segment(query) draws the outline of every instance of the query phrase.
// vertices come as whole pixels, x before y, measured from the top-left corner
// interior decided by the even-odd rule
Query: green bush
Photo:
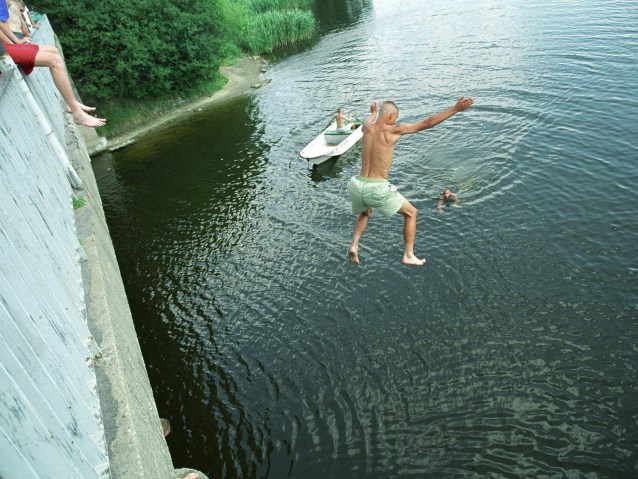
[[[140,99],[150,96],[155,97],[203,81],[209,81],[214,78],[227,48],[220,19],[220,0],[139,0],[134,2],[119,0],[41,0],[38,4],[39,10],[47,14],[63,46],[68,69],[84,94],[97,99],[123,97]]]
[[[202,85],[210,85],[218,81],[219,66],[230,57],[237,57],[242,50],[255,54],[266,53],[311,37],[316,31],[316,21],[309,10],[312,0],[39,0],[37,10],[46,13],[63,46],[67,67],[85,100],[115,103],[124,99],[144,101],[182,96]]]
[[[244,42],[243,37],[246,31],[246,27],[249,21],[249,12],[244,0],[225,0],[221,2],[221,10],[222,22],[224,29],[224,37],[238,47],[241,48]]]

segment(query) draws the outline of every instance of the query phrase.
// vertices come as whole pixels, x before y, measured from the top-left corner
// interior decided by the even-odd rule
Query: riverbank
[[[156,116],[143,125],[133,127],[126,133],[108,139],[105,150],[114,151],[125,147],[136,142],[139,138],[156,129],[161,128],[172,122],[185,117],[205,107],[243,95],[263,85],[262,74],[268,66],[268,61],[261,56],[249,56],[240,58],[234,65],[220,67],[220,73],[229,80],[224,87],[211,95],[184,103],[164,114]]]

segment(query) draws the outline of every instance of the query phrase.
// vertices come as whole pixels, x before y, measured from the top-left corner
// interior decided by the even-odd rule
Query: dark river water
[[[176,467],[193,466],[215,478],[446,478],[477,477],[636,478],[638,468],[638,1],[555,1],[332,0],[319,13],[324,33],[313,45],[274,64],[264,76],[272,82],[249,95],[203,111],[148,136],[127,149],[95,159],[94,167],[160,415],[171,420],[173,431],[167,439]],[[415,252],[429,261],[424,268],[402,266],[402,218],[373,215],[361,242],[359,267],[349,264],[346,255],[354,224],[345,184],[360,168],[360,146],[312,171],[298,154],[340,107],[365,117],[373,100],[393,99],[401,109],[399,121],[416,121],[451,106],[461,94],[475,98],[475,107],[428,131],[400,140],[390,179],[419,210]],[[444,186],[459,192],[460,204],[437,210],[437,196]]]

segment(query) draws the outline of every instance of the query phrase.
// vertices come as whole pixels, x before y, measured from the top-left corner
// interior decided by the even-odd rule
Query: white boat
[[[363,137],[362,122],[356,120],[354,124],[358,125],[356,129],[343,131],[337,129],[335,120],[300,152],[300,156],[308,160],[310,166],[322,163],[330,158],[342,155],[358,142]],[[352,123],[346,124],[351,125]]]

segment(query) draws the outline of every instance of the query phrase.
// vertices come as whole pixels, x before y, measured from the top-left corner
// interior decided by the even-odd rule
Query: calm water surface
[[[524,1],[361,0],[329,3],[321,15],[325,34],[311,47],[274,65],[265,76],[273,82],[251,95],[199,113],[120,152],[93,161],[160,415],[171,420],[173,431],[167,440],[176,466],[193,466],[215,478],[564,477],[638,477],[638,120],[638,1]],[[419,210],[416,252],[429,260],[424,268],[402,266],[402,219],[373,216],[360,246],[361,266],[351,266],[345,257],[355,219],[350,212],[345,183],[360,167],[360,146],[312,172],[298,155],[339,106],[364,117],[372,100],[394,99],[401,109],[400,121],[415,121],[449,107],[461,94],[475,97],[476,106],[427,132],[400,140],[391,179]],[[437,211],[436,198],[443,186],[459,192],[460,206]]]

